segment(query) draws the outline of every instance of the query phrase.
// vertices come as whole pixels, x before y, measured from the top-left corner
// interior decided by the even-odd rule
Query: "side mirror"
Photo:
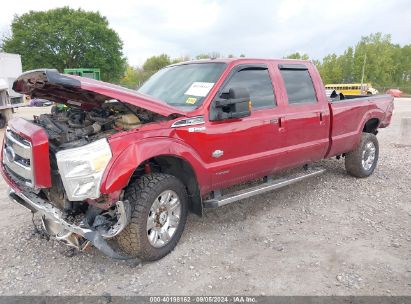
[[[227,99],[221,98],[221,97],[214,100],[214,104],[210,118],[211,121],[223,120],[227,119],[238,118],[246,117],[251,115],[251,107],[250,94],[246,88],[238,87],[234,87],[229,90]]]

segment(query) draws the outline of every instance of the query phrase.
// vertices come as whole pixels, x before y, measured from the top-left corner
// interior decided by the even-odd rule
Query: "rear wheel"
[[[116,238],[121,249],[128,254],[139,258],[143,260],[152,261],[160,259],[174,249],[182,234],[185,225],[187,214],[187,204],[188,199],[186,189],[182,182],[174,176],[166,174],[155,173],[157,174],[143,175],[139,180],[129,185],[125,191],[125,197],[130,203],[133,208],[131,222]]]
[[[377,164],[379,155],[379,146],[377,138],[374,134],[368,133],[362,133],[360,144],[358,146],[354,151],[347,153],[345,160],[345,166],[348,173],[353,176],[362,178],[367,177],[373,173]]]

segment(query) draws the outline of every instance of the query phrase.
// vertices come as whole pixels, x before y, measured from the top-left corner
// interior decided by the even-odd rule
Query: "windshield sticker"
[[[183,94],[188,95],[189,95],[201,97],[205,97],[211,89],[213,87],[214,83],[204,82],[193,82],[189,89]]]
[[[198,99],[194,97],[191,97],[187,98],[187,99],[185,103],[188,104],[195,104],[197,100]]]

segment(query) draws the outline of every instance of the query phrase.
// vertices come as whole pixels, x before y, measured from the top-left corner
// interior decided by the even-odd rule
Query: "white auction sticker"
[[[189,89],[183,94],[187,95],[196,96],[202,97],[205,97],[211,89],[213,87],[214,83],[204,82],[193,82]]]

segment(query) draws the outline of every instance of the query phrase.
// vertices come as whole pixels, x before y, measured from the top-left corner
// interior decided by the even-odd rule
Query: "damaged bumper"
[[[77,225],[69,222],[65,219],[62,211],[47,201],[30,192],[25,193],[21,192],[17,192],[10,188],[9,191],[9,197],[12,201],[21,205],[28,209],[33,213],[38,213],[43,216],[43,225],[44,223],[44,217],[55,226],[59,230],[55,236],[57,240],[63,241],[67,244],[80,250],[83,250],[90,243],[102,252],[108,256],[115,259],[130,259],[130,257],[123,256],[115,251],[107,243],[105,239],[111,238],[119,234],[128,224],[131,212],[128,202],[118,201],[116,205],[119,215],[118,222],[109,229],[103,231],[94,229],[82,223]],[[84,238],[85,242],[79,242],[78,238]]]

